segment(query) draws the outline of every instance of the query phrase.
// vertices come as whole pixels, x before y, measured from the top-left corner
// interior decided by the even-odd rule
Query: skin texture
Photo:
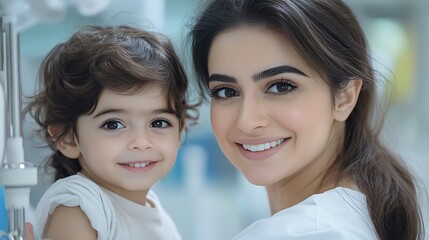
[[[34,240],[33,227],[31,223],[25,223],[24,233],[25,235],[25,240]]]
[[[92,227],[88,219],[83,211],[78,207],[68,207],[61,205],[56,208],[49,221],[48,227],[45,232],[45,236],[51,239],[58,239],[71,240],[76,239],[89,240],[93,240],[97,238],[97,233]],[[77,228],[80,231],[76,231]]]
[[[59,143],[59,149],[65,156],[76,159],[82,165],[82,173],[103,187],[123,197],[139,204],[146,205],[146,195],[152,185],[169,172],[175,162],[180,141],[179,123],[175,114],[168,112],[166,102],[159,87],[155,86],[140,91],[134,94],[118,93],[105,89],[99,99],[98,105],[92,114],[79,117],[77,124],[77,133],[73,136],[69,135]],[[52,221],[48,223],[45,232],[47,237],[55,238],[62,232],[61,239],[64,239],[66,231],[72,223],[81,224],[88,228],[79,225],[79,229],[89,229],[95,232],[90,225],[86,215],[77,207],[72,208],[63,206],[56,209],[51,217]],[[92,239],[93,232],[84,230],[69,234],[70,239]],[[127,164],[142,163],[151,161],[151,164],[143,168],[132,168]],[[53,132],[57,129],[53,126],[49,131]]]
[[[325,183],[323,179],[330,176],[324,173],[335,159],[344,129],[344,122],[351,112],[357,100],[362,81],[352,80],[345,90],[333,96],[328,87],[318,73],[307,65],[287,38],[280,34],[268,31],[258,26],[240,26],[221,33],[214,40],[210,49],[208,61],[209,83],[212,98],[211,105],[211,120],[214,133],[222,150],[233,165],[241,171],[250,182],[267,187],[272,212],[275,213],[299,202],[311,195],[332,187],[333,183]],[[243,144],[252,145],[254,149],[260,144],[273,143],[280,140],[281,145],[262,151],[252,152],[243,148]],[[353,185],[353,182],[346,182],[346,186]],[[278,71],[280,66],[287,66]]]

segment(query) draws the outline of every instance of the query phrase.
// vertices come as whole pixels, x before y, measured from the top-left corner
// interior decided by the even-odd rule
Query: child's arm
[[[56,208],[51,216],[49,221],[46,225],[44,234],[44,238],[52,239],[71,240],[93,240],[97,239],[97,233],[92,227],[88,218],[85,214],[80,207],[69,207],[61,205]]]

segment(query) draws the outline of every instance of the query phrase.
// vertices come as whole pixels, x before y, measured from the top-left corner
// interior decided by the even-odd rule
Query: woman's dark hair
[[[258,25],[287,36],[299,53],[308,64],[319,72],[326,82],[333,94],[342,90],[350,80],[361,79],[363,83],[358,102],[346,122],[343,147],[332,167],[341,171],[336,181],[351,178],[356,182],[359,188],[366,196],[370,214],[379,238],[384,240],[401,239],[422,239],[423,224],[418,203],[414,179],[401,160],[381,143],[379,135],[383,121],[373,122],[375,106],[376,81],[368,52],[365,35],[352,11],[340,0],[215,0],[209,2],[198,17],[190,32],[193,63],[201,92],[207,92],[208,82],[208,54],[215,37],[226,30],[243,25]]]
[[[63,139],[67,134],[76,133],[76,124],[79,116],[93,113],[101,93],[105,89],[123,93],[133,93],[144,87],[161,86],[165,95],[169,110],[179,118],[180,130],[184,130],[186,120],[195,120],[199,115],[191,115],[189,110],[196,110],[197,105],[188,104],[187,97],[188,79],[170,41],[161,34],[127,26],[88,26],[81,28],[71,36],[69,40],[54,47],[43,61],[39,71],[39,76],[41,87],[40,93],[33,97],[26,110],[30,112],[40,126],[40,132],[54,152],[50,157],[47,165],[55,170],[55,180],[76,174],[82,169],[78,161],[65,157],[56,147],[57,143]],[[48,126],[55,126],[60,129],[53,137],[48,132]]]

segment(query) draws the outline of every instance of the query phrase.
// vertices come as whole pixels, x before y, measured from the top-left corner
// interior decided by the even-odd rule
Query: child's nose
[[[149,149],[153,147],[150,134],[147,130],[135,130],[133,131],[132,131],[130,140],[129,145],[129,149],[134,150],[140,150]]]

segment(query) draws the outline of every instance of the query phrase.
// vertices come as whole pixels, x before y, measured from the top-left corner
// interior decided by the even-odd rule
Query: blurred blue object
[[[5,200],[5,194],[4,187],[2,186],[0,186],[0,239],[7,239],[8,225],[8,217]]]

